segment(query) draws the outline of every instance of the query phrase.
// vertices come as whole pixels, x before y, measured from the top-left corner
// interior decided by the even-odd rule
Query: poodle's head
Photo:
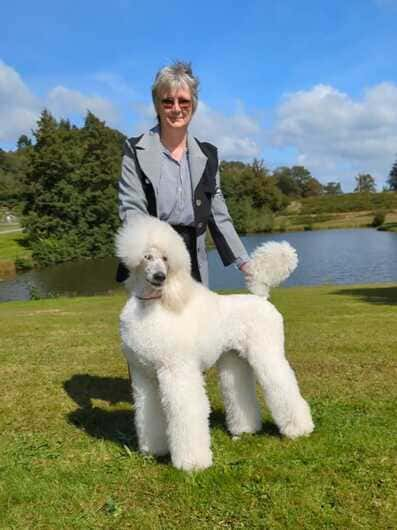
[[[120,229],[116,238],[116,253],[129,270],[131,275],[129,282],[132,286],[133,292],[137,295],[144,298],[161,298],[163,303],[173,309],[178,310],[184,305],[189,292],[188,285],[191,281],[190,272],[190,256],[182,239],[168,224],[150,216],[136,215],[131,221]]]

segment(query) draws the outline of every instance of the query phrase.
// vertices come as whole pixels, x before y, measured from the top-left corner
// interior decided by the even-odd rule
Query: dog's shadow
[[[79,407],[67,415],[68,422],[95,438],[109,440],[120,445],[126,445],[132,449],[137,450],[137,439],[132,419],[132,408],[113,410],[109,407],[124,403],[132,403],[131,391],[128,379],[119,377],[105,377],[87,374],[75,374],[63,384],[64,389]],[[93,400],[100,400],[108,403],[108,410],[94,404]]]
[[[95,438],[109,440],[121,446],[127,446],[134,451],[138,451],[138,443],[133,421],[132,401],[130,384],[128,378],[114,377],[107,377],[85,374],[75,374],[63,384],[64,390],[79,407],[67,415],[67,421],[74,426]],[[224,411],[218,408],[212,411],[210,417],[210,428],[219,428],[228,433]],[[111,407],[123,403],[130,403],[131,407],[127,409],[106,410],[93,404],[93,400],[99,400],[107,402]],[[269,421],[265,421],[259,434],[279,436],[278,428]],[[169,461],[168,457],[162,458],[158,461]]]

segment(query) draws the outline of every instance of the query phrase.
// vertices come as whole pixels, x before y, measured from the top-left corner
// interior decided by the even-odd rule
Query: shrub
[[[27,257],[17,257],[15,260],[15,267],[17,271],[24,271],[29,270],[33,268],[33,263],[31,259]]]
[[[377,211],[374,216],[373,220],[371,224],[372,227],[378,227],[384,224],[386,215],[387,214],[383,211]]]

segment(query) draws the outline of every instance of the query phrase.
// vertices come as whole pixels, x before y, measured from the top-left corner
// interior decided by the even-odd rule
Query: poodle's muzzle
[[[152,250],[145,255],[142,264],[144,270],[144,274],[146,282],[150,284],[151,287],[158,289],[162,287],[167,279],[168,271],[167,258],[155,249],[150,249]]]

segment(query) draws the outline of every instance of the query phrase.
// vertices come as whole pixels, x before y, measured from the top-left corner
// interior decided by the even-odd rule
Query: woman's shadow
[[[122,446],[127,446],[134,450],[138,450],[137,438],[133,422],[131,387],[128,379],[119,377],[107,377],[85,374],[75,374],[63,384],[65,390],[78,406],[76,410],[67,415],[68,422],[95,438],[109,440]],[[216,409],[211,412],[210,421],[211,428],[218,427],[227,432],[224,410]],[[128,403],[131,405],[126,409],[105,410],[92,404],[95,399],[107,402],[111,405],[116,405],[120,403]],[[265,434],[273,436],[279,436],[278,430],[272,422],[265,421],[260,434]]]

